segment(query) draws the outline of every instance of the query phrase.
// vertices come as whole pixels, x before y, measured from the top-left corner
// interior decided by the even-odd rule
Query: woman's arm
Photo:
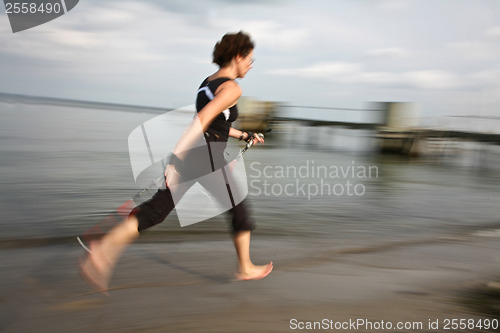
[[[247,141],[251,133],[245,132],[231,127],[229,131],[229,136],[241,140]],[[264,139],[254,133],[253,135],[254,137],[254,144],[259,143],[263,143],[264,141]]]
[[[181,137],[174,149],[173,153],[183,160],[183,153],[189,151],[197,141],[205,133],[212,122],[218,114],[236,104],[241,95],[241,88],[233,81],[227,81],[218,88],[213,99],[202,109],[196,115],[191,124]]]
[[[241,89],[236,82],[232,81],[227,81],[220,86],[217,90],[213,99],[197,114],[204,132],[206,131],[212,122],[217,116],[219,114],[225,110],[228,109],[236,104],[241,95]]]
[[[230,137],[242,140],[244,140],[248,139],[248,133],[231,127],[229,131],[229,135]]]
[[[190,150],[197,141],[201,138],[217,115],[236,104],[236,103],[241,95],[241,88],[233,81],[227,81],[218,88],[214,97],[210,102],[206,104],[204,108],[198,112],[192,123],[184,133],[174,149],[173,153],[182,160],[184,153]]]
[[[206,104],[204,108],[198,112],[193,120],[181,137],[177,143],[173,151],[173,157],[177,162],[175,163],[181,162],[185,159],[185,154],[190,151],[203,136],[212,122],[220,113],[236,104],[236,103],[241,95],[241,88],[233,81],[227,81],[218,88],[214,97],[210,102]],[[174,186],[179,180],[179,174],[175,171],[176,167],[170,162],[165,169],[166,182],[168,186]]]

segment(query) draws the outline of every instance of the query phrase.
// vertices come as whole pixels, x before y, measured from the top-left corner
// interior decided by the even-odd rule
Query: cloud
[[[373,57],[407,57],[409,54],[409,52],[403,48],[399,47],[391,47],[389,48],[383,48],[373,49],[366,52],[366,55]]]
[[[370,99],[386,98],[397,99],[415,95],[429,97],[433,104],[441,96],[462,95],[466,89],[471,89],[469,97],[488,86],[499,84],[498,60],[500,56],[500,22],[494,14],[500,6],[493,2],[456,2],[447,0],[437,3],[400,0],[360,1],[335,1],[319,0],[311,2],[290,1],[194,0],[187,2],[152,0],[139,1],[123,0],[89,0],[81,3],[76,10],[36,29],[19,34],[0,34],[0,66],[6,91],[40,95],[67,94],[76,98],[108,100],[112,89],[120,103],[155,105],[183,105],[192,100],[192,92],[187,88],[197,84],[200,77],[215,69],[209,60],[213,45],[225,32],[244,30],[251,34],[256,43],[256,65],[250,77],[244,81],[245,93],[268,99],[291,99],[299,104],[308,99],[317,104],[329,105],[333,100],[321,95],[323,91],[353,97],[345,103],[355,103],[367,93]],[[439,109],[452,99],[443,97]],[[299,85],[292,77],[301,78]],[[470,97],[471,104],[478,99]]]
[[[487,37],[496,38],[500,38],[500,26],[494,26],[496,27],[492,27],[486,30],[485,34]]]
[[[306,78],[310,78],[333,79],[339,77],[343,77],[355,75],[361,71],[361,65],[355,63],[333,62],[324,62],[316,64],[301,68],[285,69],[279,69],[268,71],[272,74],[284,76],[296,76]]]
[[[77,74],[88,77],[91,73],[124,75],[126,73],[137,73],[146,68],[152,68],[159,65],[166,66],[177,57],[176,50],[189,50],[202,47],[207,43],[189,24],[189,20],[180,14],[168,12],[152,3],[130,2],[106,2],[102,4],[90,2],[78,12],[73,12],[35,30],[27,32],[14,39],[11,35],[0,36],[0,42],[3,46],[1,54],[18,57],[18,61],[37,64],[38,68],[43,68],[43,64],[57,65],[61,71],[65,70],[72,74]]]
[[[383,71],[375,72],[365,71],[362,64],[358,63],[334,62],[324,62],[300,68],[270,70],[269,74],[284,76],[293,76],[305,78],[323,79],[323,80],[346,84],[371,84],[395,87],[393,86],[408,87],[418,89],[432,89],[430,90],[453,89],[457,88],[462,85],[462,81],[458,75],[447,71],[434,69],[399,72],[391,72]]]
[[[243,19],[238,19],[230,17],[211,17],[209,25],[222,31],[238,31],[243,30],[250,33],[251,37],[257,42],[257,48],[264,47],[272,49],[275,51],[287,51],[298,50],[304,47],[304,43],[308,40],[309,34],[309,29],[300,27],[290,26],[286,26],[277,22],[273,19],[259,19],[261,20],[251,19],[247,20]]]
[[[498,66],[492,68],[474,73],[470,75],[468,79],[472,82],[474,82],[478,85],[491,86],[495,86],[499,87],[500,85],[500,65],[496,65]]]
[[[395,12],[407,10],[411,7],[411,5],[408,1],[400,0],[386,0],[388,1],[383,1],[378,4],[379,8],[383,10],[391,12]]]
[[[401,83],[406,83],[416,88],[423,89],[439,90],[442,89],[454,89],[460,87],[461,81],[458,75],[442,70],[420,70],[418,71],[414,71],[406,72],[401,74]]]
[[[496,60],[500,58],[500,46],[496,42],[476,40],[470,40],[464,41],[447,43],[446,47],[450,49],[460,56],[465,59],[477,61]]]

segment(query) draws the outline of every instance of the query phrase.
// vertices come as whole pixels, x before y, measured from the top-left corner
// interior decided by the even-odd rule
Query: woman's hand
[[[263,134],[259,133],[247,132],[241,132],[240,140],[244,140],[246,142],[250,142],[248,141],[253,139],[252,145],[253,144],[260,143],[264,143],[264,138]]]
[[[246,140],[244,140],[248,142],[249,139],[253,138],[253,144],[261,143],[262,145],[264,142],[264,137],[259,135],[261,133],[256,133],[250,132],[246,134],[248,135],[248,136]]]

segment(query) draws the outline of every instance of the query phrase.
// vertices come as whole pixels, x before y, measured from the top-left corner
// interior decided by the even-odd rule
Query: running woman
[[[166,188],[160,190],[149,200],[136,207],[126,219],[101,238],[90,243],[90,253],[80,261],[80,271],[85,280],[98,291],[106,293],[116,263],[127,246],[139,237],[141,231],[162,222],[175,206],[174,199],[180,197],[201,176],[217,170],[223,170],[227,191],[225,195],[231,198],[231,206],[233,239],[238,261],[238,268],[235,274],[237,280],[252,280],[261,279],[270,274],[273,268],[272,261],[265,265],[254,265],[250,256],[250,237],[255,224],[250,220],[244,200],[236,205],[233,199],[236,188],[229,186],[231,175],[225,171],[224,149],[229,137],[245,140],[253,139],[255,143],[263,143],[264,139],[255,134],[244,132],[231,127],[231,123],[238,117],[237,102],[243,92],[234,79],[242,79],[252,67],[254,44],[247,34],[241,32],[233,34],[226,34],[215,46],[213,52],[213,62],[220,67],[217,71],[205,79],[199,88],[196,101],[197,115],[176,146],[165,171]],[[209,152],[209,159],[201,160],[197,143],[202,138]],[[201,184],[213,195],[216,191],[210,188],[210,184]],[[218,192],[215,198],[222,200]]]

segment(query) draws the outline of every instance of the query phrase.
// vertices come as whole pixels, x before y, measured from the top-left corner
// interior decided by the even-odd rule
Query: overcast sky
[[[186,1],[150,0],[133,1],[113,0],[82,0],[72,11],[53,21],[13,35],[4,9],[0,15],[0,92],[171,108],[192,104],[198,84],[217,68],[211,62],[212,48],[224,33],[242,30],[250,33],[256,44],[254,69],[240,82],[245,95],[264,100],[282,101],[295,105],[356,108],[364,106],[366,101],[409,101],[418,102],[425,117],[440,115],[499,115],[500,102],[500,0],[359,0],[290,1],[193,0]]]

